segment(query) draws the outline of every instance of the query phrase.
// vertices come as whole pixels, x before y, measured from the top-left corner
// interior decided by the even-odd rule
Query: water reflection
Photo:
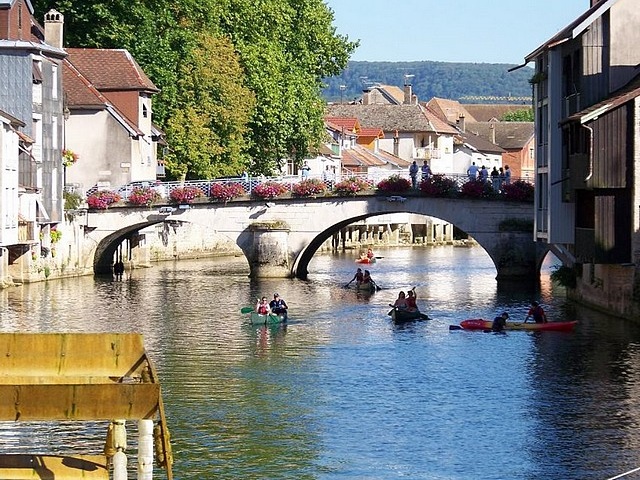
[[[493,264],[480,248],[438,248],[389,249],[375,253],[384,257],[369,269],[382,290],[371,295],[343,288],[355,271],[354,254],[318,255],[310,265],[309,281],[269,279],[250,281],[244,259],[201,260],[162,264],[127,274],[123,280],[79,278],[0,291],[1,331],[130,331],[144,333],[146,347],[158,366],[173,441],[176,478],[283,478],[470,479],[605,478],[637,466],[639,453],[638,412],[634,402],[638,388],[638,327],[564,302],[563,292],[552,285],[546,272],[536,290],[496,284]],[[506,309],[514,319],[524,318],[530,299],[541,299],[551,319],[579,319],[579,327],[573,334],[512,332],[502,335],[447,330],[465,318],[490,317]],[[41,445],[42,450],[70,446],[54,425],[48,433],[32,437],[28,425],[0,424],[0,449],[10,452]],[[290,305],[290,323],[282,326],[250,326],[239,309],[254,305],[256,297],[278,292]],[[419,306],[434,319],[394,327],[386,313],[399,292],[416,286]],[[90,444],[99,452],[105,439],[93,438],[91,428],[74,447]]]

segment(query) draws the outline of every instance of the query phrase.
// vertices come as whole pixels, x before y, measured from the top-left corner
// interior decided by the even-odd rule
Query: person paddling
[[[288,309],[286,302],[280,297],[278,293],[274,293],[274,299],[270,302],[269,306],[271,310],[274,314],[286,314]]]
[[[414,311],[412,312],[418,311],[417,302],[417,297],[415,291],[415,287],[413,287],[410,291],[409,289],[406,299],[407,310],[410,311]]]
[[[363,282],[364,278],[364,276],[363,272],[361,268],[357,268],[357,270],[354,276],[345,286],[346,287],[352,283],[355,279],[357,285],[358,285]]]
[[[495,332],[502,332],[505,330],[507,319],[509,318],[509,314],[507,312],[503,312],[500,316],[495,317],[492,324],[492,331]]]
[[[546,314],[542,308],[537,301],[531,301],[531,307],[529,310],[524,323],[527,323],[528,319],[532,316],[535,323],[547,323],[547,318]]]
[[[262,315],[266,315],[270,313],[270,307],[266,297],[263,296],[261,299],[259,299],[256,305],[256,309],[255,309],[257,313]]]

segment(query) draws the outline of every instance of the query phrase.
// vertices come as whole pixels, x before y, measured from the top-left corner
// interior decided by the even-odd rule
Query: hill
[[[341,75],[325,79],[326,87],[323,92],[324,99],[331,102],[350,101],[360,96],[365,85],[377,83],[402,87],[406,75],[410,75],[413,91],[421,101],[426,101],[433,97],[437,97],[458,100],[462,103],[505,103],[510,96],[513,103],[530,103],[531,87],[528,81],[533,75],[534,70],[528,66],[509,72],[515,65],[509,64],[457,63],[426,61],[414,62],[373,62],[351,61]],[[345,86],[344,90],[339,89],[341,85]]]

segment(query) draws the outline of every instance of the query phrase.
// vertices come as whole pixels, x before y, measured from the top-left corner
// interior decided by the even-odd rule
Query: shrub
[[[470,180],[462,185],[460,193],[460,197],[473,198],[491,198],[495,196],[495,192],[492,187],[490,183],[483,180]]]
[[[218,183],[213,183],[210,188],[210,198],[214,200],[222,201],[227,202],[246,193],[244,188],[241,184],[237,183],[230,183],[226,184]]]
[[[534,198],[534,186],[530,183],[520,180],[510,184],[506,184],[502,186],[503,194],[505,199],[513,201],[532,202]]]
[[[253,195],[259,199],[272,199],[277,197],[287,192],[288,190],[286,186],[280,183],[274,182],[266,182],[257,185],[252,191]]]
[[[370,189],[370,184],[363,180],[356,177],[351,177],[336,184],[334,188],[334,192],[336,195],[347,196],[355,196],[358,192]]]
[[[87,203],[89,208],[98,209],[106,209],[112,204],[117,202],[121,200],[121,196],[114,192],[105,190],[96,192],[88,197],[87,198]]]
[[[558,284],[567,288],[575,288],[577,284],[577,274],[575,269],[563,265],[555,268],[555,270],[551,273],[550,277],[552,281]]]
[[[50,231],[50,239],[51,243],[55,243],[59,241],[60,240],[62,236],[62,232],[52,229]]]
[[[127,199],[127,203],[134,205],[141,206],[145,205],[148,206],[157,201],[160,200],[161,196],[155,189],[147,187],[134,187],[131,192]]]
[[[190,204],[197,198],[204,196],[204,192],[198,187],[193,187],[187,186],[185,187],[178,187],[171,191],[170,195],[170,199],[172,203],[183,204]]]
[[[65,203],[64,210],[75,210],[79,207],[82,202],[82,196],[76,193],[65,191],[63,192],[63,196]]]
[[[68,149],[64,149],[62,152],[62,158],[63,164],[65,167],[69,167],[76,163],[79,158],[79,155]]]
[[[435,174],[427,180],[420,183],[420,190],[425,196],[434,197],[455,197],[458,193],[458,188],[455,180],[447,177],[441,174]]]
[[[400,193],[405,192],[411,188],[411,183],[408,179],[400,177],[399,175],[392,175],[392,176],[379,182],[377,186],[377,189],[382,192],[393,192]]]
[[[297,183],[293,185],[292,192],[294,195],[302,197],[307,197],[315,195],[324,194],[326,190],[326,186],[323,181],[316,179],[308,179]]]

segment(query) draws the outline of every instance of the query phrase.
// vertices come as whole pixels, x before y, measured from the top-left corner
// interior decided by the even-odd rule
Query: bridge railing
[[[297,175],[287,175],[270,177],[262,176],[250,177],[231,177],[222,179],[158,182],[153,187],[164,197],[169,198],[172,191],[186,187],[194,187],[200,189],[206,197],[210,197],[213,185],[218,184],[222,185],[235,183],[241,185],[247,194],[251,194],[257,185],[268,182],[280,183],[290,191],[300,182],[304,179]],[[381,171],[358,173],[340,174],[330,177],[323,175],[310,175],[305,178],[323,181],[329,192],[333,191],[336,184],[346,179],[358,179],[368,184],[372,190],[376,188],[377,184],[383,180],[395,175],[404,178],[410,179],[408,172]],[[470,179],[467,174],[448,174],[437,176],[441,179],[447,179],[459,192]],[[495,189],[500,190],[504,184],[502,180],[497,180],[494,184],[490,176],[485,183]],[[117,187],[111,190],[129,193],[133,187]],[[522,178],[512,177],[509,182],[514,183],[519,180],[530,183],[529,178]],[[422,181],[419,175],[418,184]]]

